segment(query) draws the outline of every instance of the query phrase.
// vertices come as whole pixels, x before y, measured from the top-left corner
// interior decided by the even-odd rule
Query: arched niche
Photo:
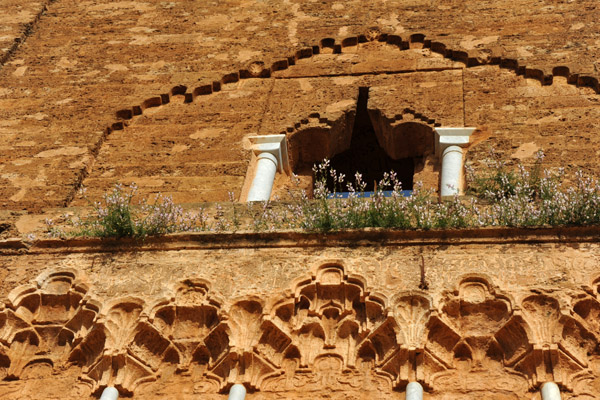
[[[427,186],[433,189],[437,188],[438,174],[437,161],[434,154],[434,121],[407,108],[393,118],[387,118],[384,111],[369,103],[369,87],[357,87],[357,100],[345,103],[343,115],[336,121],[328,126],[311,126],[306,118],[308,127],[299,129],[289,136],[289,151],[293,173],[303,175],[308,182],[312,178],[312,166],[326,158],[330,160],[331,166],[337,173],[345,175],[347,182],[354,182],[355,173],[360,173],[368,191],[374,190],[377,182],[381,180],[385,172],[396,172],[404,190],[412,190],[415,180],[427,180]],[[330,181],[330,190],[334,190],[334,183]]]
[[[93,200],[98,199],[116,180],[137,182],[143,195],[159,192],[174,194],[177,202],[225,200],[229,191],[239,193],[244,177],[252,163],[250,149],[244,146],[244,135],[265,135],[285,133],[289,141],[300,140],[298,134],[313,137],[312,145],[294,155],[301,165],[318,155],[341,154],[350,140],[342,134],[348,127],[337,131],[342,136],[326,140],[319,136],[321,130],[332,128],[338,123],[352,126],[349,120],[340,121],[340,110],[334,106],[356,102],[358,87],[381,88],[380,101],[373,106],[383,114],[379,142],[393,158],[401,151],[382,134],[387,123],[409,142],[412,134],[397,118],[408,107],[417,124],[451,126],[488,126],[490,141],[508,157],[531,157],[530,149],[553,149],[545,158],[552,166],[563,164],[568,156],[560,151],[577,135],[588,141],[593,140],[594,117],[598,112],[594,103],[599,89],[597,79],[576,74],[562,67],[555,67],[551,74],[521,66],[516,60],[499,58],[479,59],[416,34],[406,40],[397,36],[384,34],[344,39],[340,43],[330,38],[269,65],[253,60],[238,71],[224,75],[220,81],[204,82],[198,87],[176,86],[141,103],[117,112],[118,121],[106,129],[107,135],[92,155],[95,159],[91,171],[82,171],[83,184],[94,189]],[[140,154],[151,154],[153,149],[144,147],[122,155],[122,148],[112,142],[114,137],[121,137],[121,143],[130,142],[129,131],[145,116],[165,124],[147,142],[159,144],[158,154],[169,162],[137,171],[136,167],[154,160],[138,161]],[[426,180],[426,187],[438,187],[433,175],[422,172],[435,169],[435,162],[425,157],[414,164],[416,180]],[[177,133],[182,131],[180,120],[187,120],[190,115],[205,124],[182,135],[195,140],[189,144],[178,144]],[[576,163],[594,169],[593,158],[584,149]],[[485,145],[469,151],[473,159],[481,159]],[[287,183],[276,183],[274,193],[284,194]],[[230,129],[228,120],[233,115],[242,116]],[[146,134],[143,129],[138,129],[137,141]],[[166,115],[174,110],[179,114],[176,118]],[[221,153],[230,156],[224,163]],[[192,176],[189,165],[196,165]],[[418,174],[430,176],[423,179]]]

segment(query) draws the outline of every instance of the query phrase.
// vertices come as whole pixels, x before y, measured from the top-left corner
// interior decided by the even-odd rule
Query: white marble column
[[[244,400],[246,395],[246,390],[243,384],[234,384],[231,388],[229,393],[228,400]]]
[[[542,385],[541,390],[541,394],[542,400],[561,400],[561,397],[560,390],[557,384],[553,382],[547,382]]]
[[[257,157],[256,171],[248,195],[248,201],[265,201],[269,200],[278,166],[278,160],[272,153],[266,151],[258,153]]]
[[[287,144],[285,135],[266,135],[264,136],[254,136],[249,138],[251,142],[253,151],[257,160],[254,177],[249,190],[247,198],[247,202],[258,201],[269,201],[275,177],[277,171],[284,172],[289,170],[287,150]]]
[[[117,389],[111,386],[107,386],[103,391],[101,395],[100,400],[117,400],[119,396],[119,393]]]
[[[464,127],[441,127],[435,128],[436,134],[436,153],[441,162],[440,194],[442,197],[455,195],[461,193],[463,169],[463,148],[469,143],[470,137],[476,128]]]
[[[421,384],[417,382],[409,382],[406,388],[406,400],[423,400],[423,388]]]

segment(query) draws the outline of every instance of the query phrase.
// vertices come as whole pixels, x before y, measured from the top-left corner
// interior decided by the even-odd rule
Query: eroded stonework
[[[232,384],[241,382],[249,392],[247,399],[404,399],[407,382],[421,382],[427,400],[539,400],[541,383],[557,382],[564,400],[600,400],[600,253],[598,228],[392,232],[365,230],[324,235],[293,233],[171,236],[147,241],[39,240],[34,243],[14,238],[43,232],[45,218],[79,211],[63,207],[86,206],[77,189],[87,187],[89,200],[96,201],[117,181],[139,185],[139,197],[153,200],[159,192],[179,203],[226,201],[231,191],[241,200],[255,164],[247,136],[286,134],[291,166],[309,193],[312,187],[311,163],[342,154],[350,148],[360,109],[383,155],[412,162],[407,174],[431,189],[438,189],[440,163],[433,151],[435,126],[475,126],[464,160],[476,169],[493,146],[506,163],[532,164],[537,150],[545,150],[545,168],[565,168],[567,177],[580,169],[598,175],[600,112],[600,7],[597,0],[388,0],[384,1],[228,0],[4,0],[0,2],[0,239],[0,287],[0,399],[97,399],[105,386],[116,386],[121,397],[141,399],[225,399]],[[283,173],[276,178],[273,196],[285,197],[292,183]]]
[[[84,204],[76,195],[84,180],[94,201],[117,180],[138,183],[144,198],[163,192],[183,203],[226,200],[230,190],[239,198],[252,155],[243,142],[247,135],[286,132],[301,148],[289,153],[308,163],[322,156],[333,157],[348,141],[348,127],[359,84],[373,88],[371,115],[383,141],[400,132],[404,123],[476,126],[480,132],[466,156],[478,163],[492,145],[506,158],[531,162],[536,150],[545,149],[548,166],[580,168],[596,173],[598,114],[598,6],[594,0],[576,2],[483,0],[429,2],[425,1],[339,2],[231,0],[224,6],[218,2],[104,1],[3,1],[0,37],[0,130],[5,144],[1,149],[0,204],[2,210],[40,211],[44,208]],[[434,183],[435,177],[427,172],[416,178]],[[398,146],[386,144],[391,155],[400,156]],[[423,167],[436,164],[426,158]]]
[[[366,257],[372,247],[344,248],[332,244],[317,257],[309,248],[295,248],[296,257],[283,256],[293,248],[258,248],[251,251],[229,250],[229,255],[200,250],[159,250],[163,265],[152,265],[152,254],[141,252],[134,260],[116,248],[108,258],[90,248],[77,256],[55,253],[42,275],[8,293],[0,318],[2,388],[6,396],[13,387],[28,399],[27,385],[35,380],[49,382],[60,376],[69,399],[97,395],[108,385],[117,387],[121,395],[137,398],[222,398],[234,382],[246,385],[250,399],[311,398],[400,398],[408,382],[420,381],[430,399],[466,398],[537,399],[540,384],[550,381],[559,383],[565,399],[597,399],[600,388],[599,354],[600,274],[597,265],[600,249],[580,242],[568,257],[577,256],[577,272],[566,265],[562,276],[554,281],[526,272],[527,259],[537,259],[540,272],[553,268],[551,260],[568,250],[564,245],[517,245],[487,244],[489,256],[474,269],[463,265],[457,269],[455,255],[467,260],[481,251],[480,245],[458,243],[444,250],[433,247],[382,247],[370,263]],[[48,252],[42,248],[28,255],[10,256],[17,265],[46,263]],[[150,289],[140,282],[170,273],[178,277]],[[261,278],[248,286],[246,269],[227,265],[233,259],[258,273]],[[96,269],[107,261],[113,266],[112,279]],[[217,283],[216,275],[233,273],[233,281]],[[169,271],[169,259],[184,267]],[[555,287],[570,287],[556,293]]]

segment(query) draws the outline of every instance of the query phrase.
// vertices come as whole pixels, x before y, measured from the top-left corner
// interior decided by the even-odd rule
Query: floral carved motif
[[[372,369],[375,358],[373,348],[367,345],[371,335],[388,320],[385,310],[385,299],[381,296],[369,294],[366,290],[364,280],[359,277],[348,276],[340,265],[326,265],[320,267],[311,278],[299,282],[294,288],[293,295],[276,303],[271,312],[271,323],[289,338],[281,377],[273,378],[267,381],[263,390],[270,391],[283,387],[289,390],[312,391],[324,387],[337,390],[351,389],[360,387],[364,390],[387,391],[391,389],[389,380],[382,374],[378,374]]]
[[[214,382],[214,386],[206,385],[216,391],[219,387],[218,378],[211,375],[207,370],[209,365],[221,356],[227,345],[227,339],[221,338],[222,334],[218,331],[220,319],[219,312],[220,303],[208,296],[208,287],[204,282],[194,281],[185,281],[178,289],[174,298],[158,302],[155,306],[147,307],[142,300],[133,298],[121,299],[103,308],[95,323],[94,329],[71,353],[70,360],[83,366],[83,380],[90,384],[95,392],[108,385],[114,386],[124,393],[133,393],[139,385],[157,380],[160,375],[168,376],[177,371],[193,371],[201,379]]]
[[[103,302],[95,298],[72,270],[42,274],[33,284],[14,289],[0,310],[0,372],[5,380],[26,379],[32,373],[43,377],[68,368],[77,373],[85,392],[98,394],[108,385],[115,386],[121,394],[138,396],[178,388],[185,393],[212,395],[226,392],[235,383],[243,383],[250,392],[287,393],[298,398],[310,398],[310,393],[327,390],[341,398],[359,391],[373,398],[384,398],[394,391],[402,391],[410,381],[419,381],[431,393],[498,393],[499,398],[536,391],[542,382],[553,381],[574,395],[592,398],[600,387],[600,355],[597,350],[600,333],[600,283],[571,296],[571,301],[532,291],[517,300],[494,286],[488,278],[474,274],[462,278],[455,289],[443,293],[437,301],[423,291],[400,290],[390,298],[370,291],[363,277],[348,274],[342,264],[322,264],[313,274],[294,283],[289,291],[266,299],[252,296],[224,300],[210,292],[208,283],[199,279],[182,280],[167,297],[149,304],[140,298],[126,297]]]
[[[79,342],[89,331],[99,307],[94,301],[85,298],[88,288],[75,278],[75,273],[71,271],[59,271],[41,275],[34,284],[18,287],[9,294],[7,304],[0,313],[0,370],[4,378],[18,379],[29,369],[47,369],[43,374],[50,374],[53,367],[61,364],[65,361],[72,346]]]
[[[515,314],[514,300],[491,285],[490,281],[484,277],[474,275],[463,278],[454,292],[448,294],[439,314],[439,324],[443,326],[446,333],[429,331],[428,348],[445,350],[433,352],[447,369],[431,374],[429,382],[437,390],[448,392],[466,392],[483,394],[491,390],[501,394],[517,393],[524,394],[529,390],[527,376],[511,368],[507,368],[505,361],[504,337],[499,337],[499,332],[512,321]]]

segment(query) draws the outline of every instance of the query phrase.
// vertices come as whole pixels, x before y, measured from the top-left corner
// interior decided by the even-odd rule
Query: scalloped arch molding
[[[335,53],[341,53],[343,47],[354,46],[369,41],[366,34],[345,38],[338,44],[333,38],[324,38],[316,45],[298,50],[295,54],[274,62],[270,67],[266,67],[263,62],[254,62],[248,68],[226,74],[219,80],[190,89],[186,86],[180,85],[174,86],[169,92],[144,100],[141,104],[116,111],[117,121],[107,128],[107,135],[113,130],[121,130],[125,125],[125,121],[142,114],[145,109],[169,103],[171,97],[177,95],[185,95],[185,102],[192,103],[196,97],[207,95],[220,91],[223,84],[232,83],[249,78],[270,78],[273,72],[284,70],[295,64],[297,60],[308,58],[320,53],[323,48],[331,49]],[[465,51],[449,49],[443,42],[427,40],[425,34],[414,34],[405,39],[398,35],[382,34],[376,37],[370,36],[371,41],[385,42],[402,50],[410,49],[410,43],[420,43],[424,47],[449,59],[463,63],[467,68],[482,65],[495,65],[513,71],[516,75],[538,80],[542,85],[552,85],[554,76],[566,77],[568,84],[574,85],[578,87],[589,87],[600,94],[600,86],[597,78],[572,72],[565,66],[553,66],[551,74],[546,74],[540,69],[530,68],[524,65],[520,65],[517,59],[492,56],[486,59],[472,55]]]
[[[191,103],[199,96],[206,96],[221,90],[222,85],[237,82],[242,79],[255,78],[270,79],[273,72],[284,70],[295,64],[297,60],[309,58],[324,51],[340,54],[343,48],[371,41],[376,41],[387,44],[401,50],[407,50],[416,44],[441,55],[447,59],[463,63],[466,68],[483,65],[496,65],[504,69],[512,71],[515,75],[538,80],[542,85],[551,85],[555,76],[565,77],[569,85],[592,88],[596,93],[600,93],[600,85],[597,78],[572,72],[565,66],[556,66],[552,68],[552,73],[548,74],[541,70],[521,65],[517,59],[498,56],[493,54],[488,57],[479,57],[474,53],[449,48],[444,42],[428,40],[425,34],[413,34],[404,38],[398,35],[384,34],[370,31],[365,34],[348,37],[338,42],[332,38],[321,39],[318,44],[300,49],[293,54],[274,62],[270,66],[266,66],[264,62],[257,61],[238,71],[225,74],[221,79],[192,88],[182,85],[176,85],[166,92],[146,99],[139,104],[116,111],[117,120],[105,129],[102,135],[91,150],[91,156],[96,158],[107,137],[115,130],[121,130],[128,125],[128,121],[142,114],[145,109],[162,106],[169,103],[173,96],[185,96],[185,103]],[[85,179],[91,171],[89,166],[82,169],[72,191],[65,200],[65,206],[71,202]],[[428,124],[437,122],[427,116],[423,116],[412,110],[406,110]],[[308,118],[319,118],[320,116],[310,114]],[[302,125],[302,121],[295,125]]]
[[[107,138],[113,131],[124,129],[134,117],[141,115],[147,109],[168,104],[173,96],[184,96],[184,103],[191,103],[199,96],[206,96],[220,91],[223,84],[238,82],[242,79],[255,78],[270,79],[274,72],[284,70],[296,64],[297,60],[310,58],[322,52],[341,54],[343,48],[373,41],[387,44],[395,49],[406,50],[412,47],[423,47],[441,55],[447,59],[463,63],[468,68],[483,65],[493,65],[512,71],[515,75],[538,80],[543,85],[552,85],[555,76],[565,77],[568,84],[578,87],[588,87],[593,89],[596,93],[600,93],[600,86],[597,78],[572,72],[566,66],[554,66],[551,74],[545,74],[542,70],[520,65],[518,60],[493,55],[485,58],[464,51],[452,49],[438,41],[427,40],[425,34],[414,34],[404,38],[398,35],[382,34],[370,31],[362,35],[347,37],[339,42],[331,38],[321,39],[318,44],[300,49],[293,54],[274,62],[268,67],[263,62],[255,61],[243,69],[223,75],[221,79],[192,88],[182,85],[176,85],[167,92],[149,98],[136,105],[116,111],[117,121],[104,129],[102,134],[90,151],[90,155],[95,159]],[[65,197],[64,206],[69,205],[85,180],[91,172],[91,164],[81,169],[70,193]],[[436,124],[436,120],[408,108],[405,112],[411,113],[426,124]],[[292,131],[302,125],[302,119],[292,127]],[[322,118],[316,113],[312,113],[308,118]],[[290,126],[286,130],[290,134]]]

